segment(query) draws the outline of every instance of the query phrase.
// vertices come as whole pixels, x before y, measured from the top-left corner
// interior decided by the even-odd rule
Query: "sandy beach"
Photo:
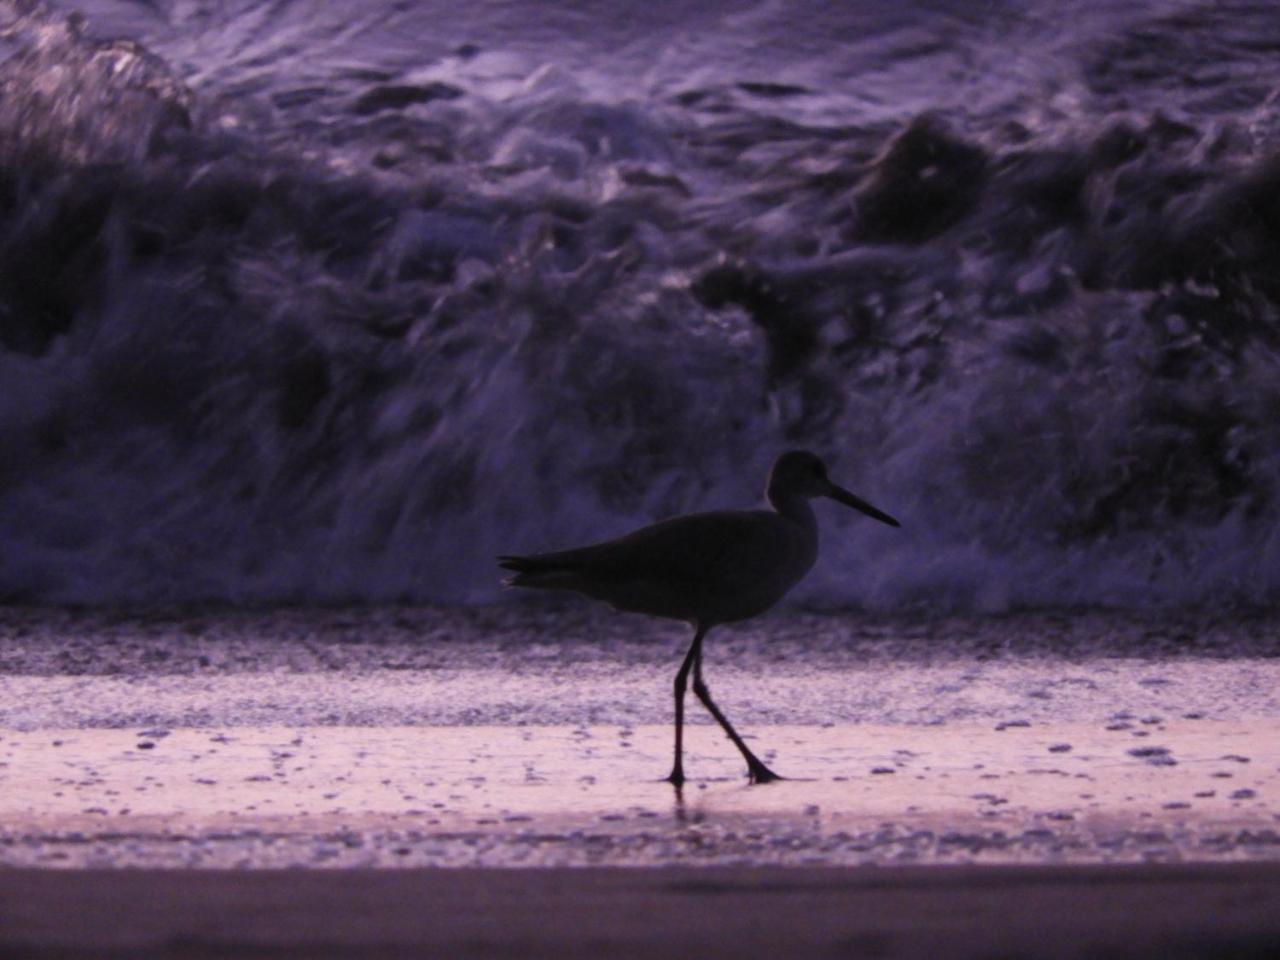
[[[802,868],[393,871],[0,871],[0,957],[309,957],[741,957],[1014,958],[1214,958],[1220,960],[1262,960],[1280,949],[1280,871],[1274,863],[1114,867]]]
[[[763,789],[750,787],[714,729],[700,725],[690,740],[701,777],[679,794],[659,778],[669,750],[669,728],[656,725],[617,727],[351,727],[8,731],[0,744],[6,778],[0,808],[0,849],[7,865],[73,867],[503,867],[718,865],[887,865],[909,863],[1093,863],[1280,858],[1280,822],[1271,799],[1280,794],[1280,728],[1198,720],[1165,723],[1143,740],[1078,724],[1047,731],[962,724],[941,728],[768,725],[758,735],[796,776]]]
[[[723,635],[708,653],[708,677],[722,704],[785,781],[749,787],[736,753],[713,725],[696,722],[687,742],[690,783],[679,793],[662,780],[670,761],[670,676],[685,638],[677,628],[578,610],[536,606],[499,610],[184,612],[116,614],[7,610],[0,621],[0,948],[15,956],[601,955],[699,955],[724,942],[742,956],[861,956],[1267,956],[1280,935],[1280,664],[1268,619],[1194,616],[1160,619],[1091,613],[933,620],[789,612]]]

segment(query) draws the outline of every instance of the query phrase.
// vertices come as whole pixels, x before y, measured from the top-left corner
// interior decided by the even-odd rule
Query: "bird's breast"
[[[768,517],[771,522],[761,524],[737,550],[727,552],[714,568],[706,571],[704,601],[707,618],[725,622],[748,619],[768,610],[784,597],[811,569],[817,557],[817,539],[815,530],[776,515]]]

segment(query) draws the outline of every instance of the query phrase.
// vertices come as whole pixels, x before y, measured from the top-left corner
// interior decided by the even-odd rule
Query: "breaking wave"
[[[0,3],[0,592],[9,602],[334,601],[484,602],[498,595],[493,554],[596,540],[667,514],[756,501],[772,456],[793,445],[822,452],[841,481],[905,522],[894,532],[823,507],[823,558],[802,594],[827,603],[1000,609],[1029,604],[1269,601],[1280,586],[1280,112],[1280,21],[1270,3],[1084,3],[1064,33],[1054,4],[804,4],[710,5],[697,14],[615,0],[592,15],[555,3],[531,26],[517,4],[372,3],[330,18],[298,0],[138,3]]]

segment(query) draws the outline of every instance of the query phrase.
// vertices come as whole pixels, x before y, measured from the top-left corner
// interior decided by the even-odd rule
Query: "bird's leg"
[[[708,689],[702,677],[700,644],[698,654],[693,664],[694,676],[693,689],[695,694],[716,720],[736,747],[742,754],[748,765],[750,783],[764,783],[784,779],[768,768],[750,749],[734,729],[726,717],[712,700]]]
[[[699,624],[688,652],[681,665],[675,679],[675,741],[673,770],[667,779],[678,788],[682,786],[685,780],[682,763],[682,750],[684,699],[690,670],[699,659],[702,640],[709,628]]]

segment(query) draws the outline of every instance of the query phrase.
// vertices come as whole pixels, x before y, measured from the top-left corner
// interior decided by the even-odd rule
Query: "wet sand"
[[[797,953],[918,956],[964,938],[974,955],[1085,956],[1094,942],[1137,949],[1116,956],[1265,956],[1248,945],[1275,943],[1280,858],[1280,632],[1269,618],[1138,618],[1090,613],[927,621],[786,613],[712,639],[706,670],[719,702],[786,782],[751,788],[733,748],[706,722],[690,729],[686,768],[693,780],[679,795],[661,779],[670,765],[670,677],[686,639],[682,631],[640,620],[538,606],[511,610],[101,614],[0,610],[0,910],[0,951],[64,945],[72,957],[115,942],[124,956],[188,942],[211,954],[312,955],[345,943],[376,957],[416,942],[452,956],[464,941],[478,953],[589,954],[592,942],[627,956],[730,936],[743,956],[797,943]],[[151,909],[158,896],[189,905],[171,915]],[[677,926],[653,928],[642,919],[661,914]],[[355,915],[334,904],[354,895]]]
[[[699,776],[679,794],[660,779],[670,760],[668,726],[352,727],[8,731],[0,736],[0,857],[11,866],[250,867],[570,866],[755,865],[1103,862],[1280,859],[1280,722],[1167,721],[1134,731],[1072,723],[1048,729],[968,723],[928,728],[862,725],[762,727],[756,738],[792,779],[762,787],[749,786],[718,730],[704,725],[691,730],[689,763]]]

